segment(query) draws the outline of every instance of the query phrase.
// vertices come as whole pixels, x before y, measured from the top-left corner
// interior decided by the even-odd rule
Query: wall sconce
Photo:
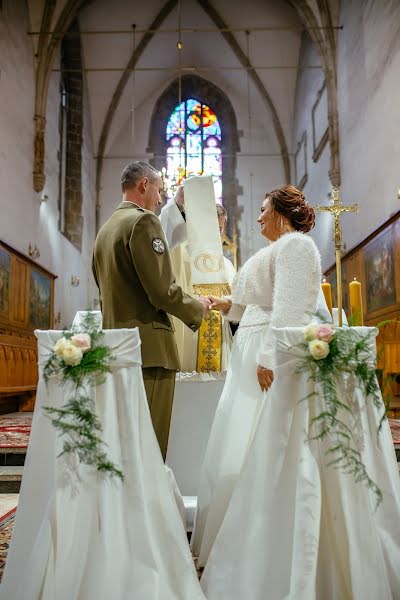
[[[47,194],[42,194],[40,198],[40,201],[43,202],[47,202],[48,198],[49,198]]]
[[[400,201],[400,187],[397,192],[397,197]]]
[[[61,323],[61,313],[62,312],[58,311],[54,318],[54,324],[55,326],[59,326]]]
[[[78,276],[72,275],[71,278],[71,286],[75,287],[79,286],[80,282],[80,278]]]
[[[34,246],[30,243],[29,242],[28,253],[30,258],[35,259],[40,257],[40,252],[39,248],[35,245]]]

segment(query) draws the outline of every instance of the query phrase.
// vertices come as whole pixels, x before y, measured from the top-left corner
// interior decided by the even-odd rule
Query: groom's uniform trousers
[[[99,231],[95,241],[92,265],[94,277],[99,288],[104,329],[139,327],[142,346],[142,364],[144,383],[154,428],[164,460],[166,456],[174,392],[176,372],[180,367],[173,326],[168,315],[173,315],[181,320],[195,332],[199,327],[204,313],[202,304],[184,292],[175,282],[167,243],[159,220],[154,214],[130,202],[122,202],[117,209]]]

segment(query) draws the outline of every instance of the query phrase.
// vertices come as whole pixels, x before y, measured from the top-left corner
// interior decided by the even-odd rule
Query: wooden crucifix
[[[332,204],[325,206],[316,205],[315,207],[318,212],[330,212],[334,217],[334,239],[336,263],[337,285],[338,318],[338,325],[342,327],[342,283],[341,260],[341,248],[342,234],[340,224],[340,218],[343,212],[348,212],[359,213],[359,207],[357,204],[350,206],[346,206],[341,203],[340,196],[340,191],[338,187],[332,187],[332,196],[333,200]]]

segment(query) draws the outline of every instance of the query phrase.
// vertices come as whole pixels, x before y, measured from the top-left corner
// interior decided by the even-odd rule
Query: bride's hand
[[[257,373],[259,384],[260,386],[263,391],[267,391],[270,387],[271,386],[274,379],[273,371],[267,368],[260,366],[259,365],[257,369]]]
[[[220,298],[213,296],[208,296],[208,300],[209,299],[211,303],[210,308],[212,310],[219,310],[223,312],[223,313],[227,313],[231,307],[232,304],[230,300],[226,298]]]

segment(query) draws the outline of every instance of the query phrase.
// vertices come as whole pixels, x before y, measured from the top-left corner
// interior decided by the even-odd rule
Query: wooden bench
[[[38,370],[37,365],[38,361],[37,342],[35,336],[21,336],[17,334],[10,335],[6,334],[0,334],[0,409],[2,413],[12,410],[33,410],[38,379]]]

